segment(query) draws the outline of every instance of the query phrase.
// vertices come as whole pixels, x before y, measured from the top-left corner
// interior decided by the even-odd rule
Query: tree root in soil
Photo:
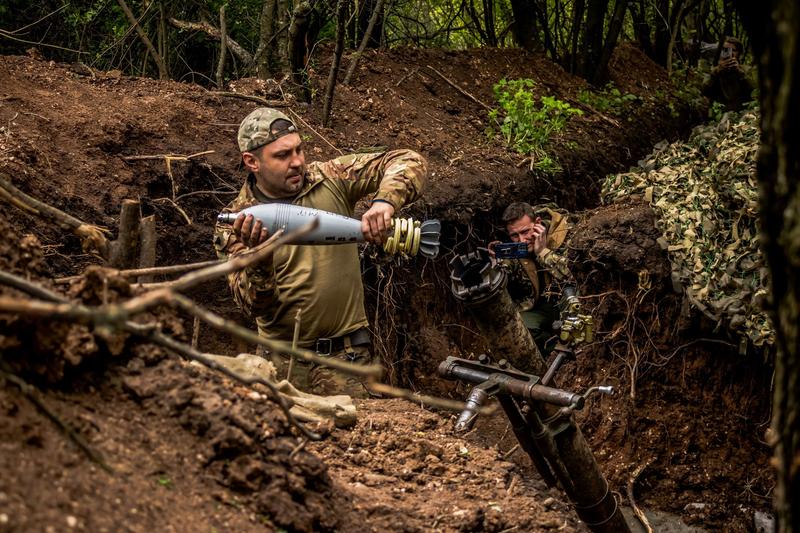
[[[59,430],[65,435],[85,454],[87,458],[97,464],[107,472],[113,474],[113,470],[105,461],[100,453],[89,446],[77,432],[71,428],[71,426],[65,422],[51,409],[47,405],[38,395],[35,387],[29,384],[17,375],[0,369],[0,377],[17,386],[22,393],[41,412],[50,420],[54,423]]]
[[[645,529],[647,533],[653,533],[653,530],[645,514],[638,506],[634,497],[634,485],[637,479],[650,463],[653,460],[648,460],[637,467],[631,474],[627,482],[626,490],[632,509],[634,513]]]

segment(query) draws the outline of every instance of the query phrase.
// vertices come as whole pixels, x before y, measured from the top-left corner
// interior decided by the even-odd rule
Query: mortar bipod
[[[440,364],[438,371],[442,378],[476,384],[466,399],[466,406],[456,422],[455,431],[466,432],[473,426],[482,405],[491,397],[497,398],[510,422],[513,431],[522,449],[528,454],[544,481],[550,486],[555,486],[557,478],[570,497],[575,497],[575,489],[553,442],[553,435],[564,430],[564,424],[555,425],[564,417],[568,417],[572,411],[582,409],[588,396],[594,392],[613,393],[613,387],[592,387],[582,395],[540,384],[540,377],[513,369],[504,359],[493,365],[488,356],[482,354],[477,361],[450,357]],[[538,401],[562,407],[556,415],[543,422],[534,406]]]

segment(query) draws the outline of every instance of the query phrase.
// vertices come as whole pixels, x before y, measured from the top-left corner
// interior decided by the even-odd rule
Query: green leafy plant
[[[711,103],[709,108],[708,115],[709,119],[715,122],[719,122],[722,118],[725,112],[725,105],[720,102],[715,101]]]
[[[487,130],[487,135],[493,137],[499,133],[507,145],[519,153],[531,155],[534,168],[550,173],[558,170],[558,163],[544,152],[544,147],[553,133],[562,130],[572,115],[581,115],[582,111],[571,106],[567,103],[552,96],[543,96],[537,100],[531,89],[535,87],[535,82],[530,79],[507,80],[502,78],[493,88],[499,107],[490,110],[489,117],[496,127],[490,126]]]
[[[608,83],[604,88],[598,91],[590,90],[581,90],[578,94],[578,100],[582,103],[591,107],[601,112],[608,112],[615,115],[620,115],[624,112],[626,104],[642,101],[640,97],[631,93],[624,93],[612,83]]]

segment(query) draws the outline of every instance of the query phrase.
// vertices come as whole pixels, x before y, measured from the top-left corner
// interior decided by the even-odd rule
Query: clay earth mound
[[[9,381],[0,391],[0,516],[3,528],[113,530],[122,522],[136,532],[155,529],[485,531],[582,529],[560,491],[546,491],[499,416],[479,421],[478,430],[462,438],[449,434],[450,414],[427,411],[401,400],[359,402],[360,420],[354,431],[333,430],[325,442],[305,444],[266,397],[129,337],[103,335],[84,326],[0,314],[0,352],[8,368],[40,389],[34,395],[103,457],[113,476],[88,458]],[[624,118],[588,111],[572,121],[551,147],[565,171],[552,177],[529,174],[524,159],[484,135],[492,84],[504,76],[536,79],[538,91],[574,101],[585,84],[543,58],[511,50],[438,51],[406,49],[365,55],[352,87],[338,87],[331,129],[319,126],[321,102],[291,108],[305,123],[309,158],[315,159],[374,145],[415,148],[429,157],[431,190],[408,211],[418,216],[439,216],[445,223],[443,258],[429,264],[416,259],[399,265],[365,254],[369,313],[393,333],[377,336],[376,350],[391,364],[391,381],[428,392],[463,398],[464,392],[436,379],[432,370],[447,355],[469,356],[491,348],[449,298],[447,260],[494,237],[497,215],[512,198],[553,200],[573,211],[596,207],[604,174],[625,169],[661,139],[685,135],[693,116],[663,72],[633,48],[623,47],[612,62],[612,79],[621,90],[640,96]],[[680,300],[670,292],[668,260],[655,243],[652,211],[639,201],[583,212],[571,254],[584,296],[598,323],[599,341],[562,370],[561,385],[577,391],[599,382],[615,385],[621,395],[597,400],[579,419],[614,490],[623,494],[632,472],[646,463],[634,486],[643,506],[673,511],[712,530],[749,531],[753,509],[767,510],[773,482],[763,438],[769,415],[769,367],[735,352],[691,317],[682,319]],[[239,120],[258,104],[186,84],[131,78],[23,57],[1,57],[0,62],[0,173],[22,190],[85,221],[115,228],[122,199],[139,198],[145,214],[158,216],[158,265],[211,259],[210,237],[215,214],[234,195],[242,180],[234,137]],[[68,286],[53,284],[52,278],[80,273],[98,260],[82,251],[79,239],[40,219],[8,207],[0,212],[0,267],[92,305],[102,302],[97,277],[88,276]],[[191,291],[189,296],[209,308],[246,325],[220,280]],[[253,349],[204,327],[198,345],[208,352],[234,354]],[[192,320],[161,309],[151,317],[186,341]],[[129,156],[205,153],[189,161],[125,160]],[[104,297],[127,298],[133,290],[126,283],[110,283]],[[322,59],[311,79],[319,93],[328,67]],[[436,71],[474,97],[455,91]],[[0,285],[0,295],[20,295]]]

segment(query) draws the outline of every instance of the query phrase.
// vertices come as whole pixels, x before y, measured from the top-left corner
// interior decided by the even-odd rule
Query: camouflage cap
[[[288,118],[284,113],[272,108],[263,107],[255,110],[248,115],[240,124],[237,138],[240,152],[244,152],[251,151],[268,144],[287,134],[296,133],[297,129],[293,121]],[[277,128],[273,127],[278,119],[289,123]]]

